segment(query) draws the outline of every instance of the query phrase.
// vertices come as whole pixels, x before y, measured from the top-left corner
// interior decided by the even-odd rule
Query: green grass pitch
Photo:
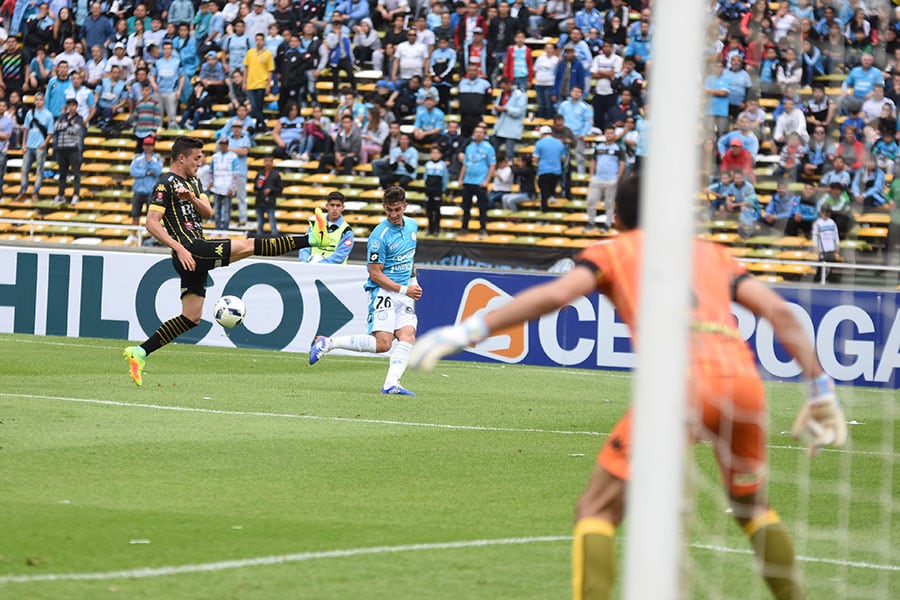
[[[597,449],[629,403],[633,377],[626,373],[445,362],[431,374],[407,373],[403,383],[420,394],[416,398],[383,397],[378,393],[387,367],[385,359],[330,356],[311,368],[306,355],[173,345],[149,357],[143,388],[132,386],[121,353],[124,344],[116,341],[0,335],[0,598],[7,599],[369,599],[548,599],[569,597],[569,540],[573,503],[588,478]],[[786,434],[803,396],[795,384],[771,383],[770,392],[770,498],[795,534],[810,598],[894,599],[900,597],[900,476],[895,392],[840,388],[849,418],[863,424],[851,427],[852,441],[845,451],[827,451],[811,462]],[[754,572],[747,542],[726,513],[709,448],[696,448],[688,545],[689,598],[768,598]]]

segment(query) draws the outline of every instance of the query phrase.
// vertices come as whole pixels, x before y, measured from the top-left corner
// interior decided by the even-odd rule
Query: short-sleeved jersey
[[[181,187],[189,189],[198,197],[203,196],[199,180],[195,177],[187,179],[170,172],[161,175],[153,189],[148,210],[163,212],[162,222],[168,234],[185,246],[194,241],[204,239],[202,225],[203,219],[190,201],[179,199],[175,189]]]
[[[413,272],[414,260],[416,250],[418,225],[415,220],[404,216],[403,226],[395,226],[387,219],[383,220],[372,232],[369,237],[367,246],[368,264],[375,263],[384,265],[384,274],[391,280],[400,285],[408,285]],[[369,278],[365,285],[365,290],[372,290],[379,286]]]
[[[696,377],[758,377],[752,353],[741,337],[731,307],[734,281],[748,273],[724,247],[697,239],[694,243],[691,330],[691,376]],[[616,236],[612,241],[591,246],[579,255],[578,262],[595,270],[598,290],[612,302],[635,338],[639,303],[643,237],[642,232],[635,230]]]

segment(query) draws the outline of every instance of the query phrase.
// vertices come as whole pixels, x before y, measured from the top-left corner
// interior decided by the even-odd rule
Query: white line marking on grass
[[[457,549],[570,541],[572,536],[541,536],[475,540],[438,543],[427,543],[308,552],[221,561],[217,562],[100,572],[80,573],[56,573],[32,575],[12,575],[0,576],[0,584],[70,581],[101,581],[119,579],[140,579],[185,574],[214,572],[233,569],[275,565],[313,560],[396,553]],[[853,568],[895,572],[900,570],[900,566],[895,565],[806,556],[798,556],[797,561],[832,565]],[[752,551],[708,544],[692,543],[690,548],[730,554],[752,555]]]
[[[566,541],[571,540],[571,536],[542,536],[476,540],[438,543],[428,543],[309,552],[222,561],[219,562],[89,573],[66,573],[31,575],[16,575],[0,576],[0,584],[58,581],[88,580],[139,579],[193,573],[200,573],[259,566],[264,566],[313,560],[393,553],[412,552],[511,545],[518,545]]]
[[[142,408],[154,410],[222,415],[282,418],[305,420],[400,426],[456,430],[519,433],[541,433],[563,435],[580,435],[596,437],[602,437],[609,434],[592,431],[576,431],[530,428],[514,428],[401,421],[301,414],[227,410],[177,406],[172,406],[93,399],[74,398],[40,395],[9,393],[0,393],[0,397],[13,397],[44,400],[50,400],[121,407]]]
[[[895,458],[900,458],[900,454],[889,452],[841,449],[837,448],[826,447],[821,449],[821,453],[827,453],[846,454],[866,456],[873,456]],[[807,451],[807,448],[803,446],[783,445],[768,445],[767,448],[771,450],[796,450]]]
[[[875,570],[895,572],[900,571],[900,565],[884,564],[880,564],[861,561],[849,561],[847,560],[805,556],[795,556],[797,561],[812,563],[825,564],[844,567]],[[730,554],[753,555],[752,551],[745,549],[739,549],[723,546],[699,543],[693,543],[689,545],[692,548]]]
[[[161,405],[94,399],[0,392],[0,397],[9,397],[70,402],[78,403],[168,411],[234,416],[262,417],[335,422],[441,429],[447,430],[550,434],[576,436],[607,437],[609,432],[560,430],[535,428],[520,428],[416,422],[381,419],[372,419],[330,416],[215,409],[179,406]],[[830,448],[823,448],[822,453],[829,453],[896,458],[900,458],[898,453]],[[807,451],[805,446],[779,445],[767,445],[769,450]]]
[[[499,363],[484,363],[450,360],[441,363],[441,367],[452,368],[461,367],[485,370],[501,370],[511,367],[534,367],[544,369],[552,369],[561,375],[589,377],[598,376],[627,379],[634,379],[634,373],[626,371],[612,371],[593,369],[566,369],[559,367],[528,365],[507,365]],[[24,343],[39,345],[91,348],[100,350],[121,351],[123,346],[114,346],[87,344],[72,342],[58,342],[40,339],[12,340],[5,340],[0,336],[0,343],[7,341],[13,341],[17,344]],[[193,354],[213,354],[223,350],[240,351],[245,349],[233,347],[201,346],[186,344],[177,344],[182,352],[187,352]],[[342,362],[351,363],[369,363],[373,361],[382,361],[387,357],[387,353],[379,355],[365,356],[339,355]],[[271,358],[296,361],[298,356],[305,356],[307,352],[292,352],[272,350],[261,350],[272,354]]]

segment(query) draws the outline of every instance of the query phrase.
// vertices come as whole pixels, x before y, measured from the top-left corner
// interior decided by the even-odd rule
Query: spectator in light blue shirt
[[[189,79],[198,73],[200,65],[200,59],[197,53],[197,43],[195,38],[191,33],[188,24],[180,24],[178,28],[178,34],[173,41],[173,48],[180,60],[184,76]]]
[[[122,109],[126,103],[126,90],[125,81],[120,78],[120,67],[113,65],[107,77],[102,78],[100,85],[95,89],[97,97],[96,103],[97,107],[96,115],[98,124],[102,126],[110,122],[118,111]]]
[[[178,24],[185,23],[190,24],[194,21],[195,13],[193,2],[190,0],[173,0],[168,10],[167,19],[168,22]]]
[[[495,150],[499,152],[501,147],[505,145],[505,154],[508,160],[513,160],[516,142],[522,139],[524,125],[527,109],[527,96],[524,91],[513,85],[513,81],[506,77],[501,77],[499,84],[502,91],[494,103],[492,111],[498,117],[494,129],[494,142]]]
[[[246,181],[248,172],[248,161],[249,149],[252,145],[250,138],[243,131],[243,123],[239,121],[232,121],[232,134],[228,139],[228,150],[236,154],[238,158],[237,169],[241,181]],[[247,202],[246,185],[238,185],[236,192],[238,202],[239,216],[239,227],[245,227],[247,220]]]
[[[557,113],[563,117],[564,125],[570,129],[576,138],[572,148],[575,154],[577,173],[582,174],[586,172],[585,151],[585,136],[589,135],[593,126],[594,114],[593,107],[582,99],[582,90],[580,86],[573,86],[569,98],[561,102],[557,108]]]
[[[643,71],[647,63],[650,59],[652,51],[652,41],[649,22],[641,21],[639,25],[639,30],[638,35],[632,36],[625,50],[625,55],[635,56],[637,68]]]
[[[796,205],[799,203],[799,197],[795,194],[789,192],[786,180],[780,180],[777,184],[776,191],[771,198],[761,219],[765,224],[778,230],[783,230],[787,224],[788,220],[794,213]]]
[[[562,168],[566,152],[566,147],[560,140],[552,136],[552,129],[547,126],[542,126],[539,131],[541,137],[534,146],[533,155],[537,163],[538,184],[541,196],[541,210],[545,212],[549,209],[549,199],[554,196],[562,175]]]
[[[894,138],[895,131],[885,130],[881,133],[881,138],[872,146],[871,155],[875,157],[879,167],[887,173],[893,173],[900,151],[900,146]]]
[[[57,66],[57,76],[50,79],[47,85],[46,92],[46,107],[54,118],[58,117],[62,112],[66,97],[66,92],[72,87],[72,83],[69,74],[68,62],[62,61]]]
[[[714,130],[719,136],[726,134],[729,128],[729,104],[728,99],[729,91],[727,79],[723,79],[724,65],[721,61],[715,60],[715,73],[706,77],[704,87],[705,93],[708,97],[707,101],[706,114],[710,123],[710,129]]]
[[[130,174],[133,178],[133,194],[130,214],[133,226],[138,226],[144,207],[148,204],[158,177],[162,173],[163,163],[161,156],[155,153],[155,140],[153,136],[146,136],[142,143],[143,151],[132,159],[130,166]],[[128,246],[137,241],[136,231],[131,232],[125,242]]]
[[[185,78],[183,72],[180,59],[173,54],[173,43],[167,39],[163,44],[163,56],[158,59],[153,68],[151,83],[159,94],[164,116],[167,120],[168,128],[175,128],[177,121],[177,111]]]
[[[596,9],[594,0],[585,0],[583,8],[575,13],[574,17],[576,26],[585,33],[592,27],[596,28],[601,31],[603,30],[603,17],[599,10]]]
[[[814,26],[815,31],[817,32],[820,38],[825,39],[828,37],[832,24],[837,24],[838,28],[842,30],[843,28],[843,22],[837,18],[835,10],[830,4],[826,3],[823,9],[823,17]]]
[[[863,205],[865,209],[870,209],[882,207],[886,203],[885,188],[885,173],[877,165],[876,157],[869,156],[866,162],[866,167],[857,171],[853,179],[851,187],[851,193],[855,200]]]
[[[747,92],[753,86],[752,81],[747,71],[742,68],[742,58],[738,55],[733,55],[730,61],[729,68],[722,73],[728,85],[729,93],[728,99],[729,103],[729,113],[732,118],[736,117],[744,108]]]
[[[790,4],[791,6],[791,11],[799,22],[804,19],[808,19],[814,23],[815,21],[815,10],[810,2],[806,2],[804,7],[792,1]]]
[[[441,135],[445,132],[445,113],[439,108],[437,108],[438,95],[436,89],[426,96],[424,105],[417,108],[413,132],[413,137],[417,142],[427,144],[436,141],[437,137]]]
[[[481,236],[487,236],[487,221],[488,203],[487,186],[493,179],[496,163],[496,153],[492,145],[485,139],[486,131],[483,124],[477,124],[474,129],[471,140],[463,151],[464,158],[459,178],[459,183],[463,190],[462,199],[462,229],[465,233],[468,229],[473,199],[477,199],[477,204],[479,209],[480,231]]]
[[[542,33],[542,29],[546,19],[542,16],[547,4],[546,0],[525,0],[524,4],[529,9],[528,22],[528,26],[531,36],[537,38],[543,37]]]
[[[51,58],[47,56],[45,48],[39,47],[36,51],[35,57],[30,61],[29,68],[29,83],[33,89],[44,89],[52,76],[53,62]]]
[[[874,86],[878,84],[883,85],[884,81],[882,72],[872,65],[874,60],[871,54],[866,53],[861,56],[861,64],[852,69],[842,84],[842,97],[839,105],[843,114],[855,114],[860,110],[864,101],[871,96]]]
[[[827,190],[831,184],[835,184],[840,185],[842,190],[848,190],[852,183],[852,174],[846,167],[846,162],[842,156],[836,156],[833,160],[833,166],[832,170],[825,172],[820,179],[819,186],[821,190]]]
[[[236,115],[228,119],[224,126],[213,135],[217,139],[223,136],[227,137],[231,135],[232,131],[232,125],[236,122],[241,123],[243,133],[251,140],[255,130],[255,120],[249,116],[249,109],[244,105],[239,105],[236,111]]]
[[[228,53],[228,61],[229,71],[240,70],[244,70],[244,59],[249,49],[253,44],[247,34],[246,36],[244,22],[240,19],[236,19],[233,24],[234,32],[224,38],[222,49]]]
[[[389,173],[380,177],[380,183],[382,187],[386,189],[392,185],[397,185],[405,189],[415,176],[418,165],[418,150],[410,144],[409,134],[401,133],[399,138],[398,145],[391,149],[388,159],[389,163],[388,165]]]
[[[209,1],[209,6],[210,16],[207,31],[207,35],[204,41],[212,42],[218,44],[220,43],[225,34],[225,20],[218,8],[218,4],[214,1]]]
[[[20,191],[16,199],[17,203],[24,200],[29,184],[29,175],[32,163],[36,162],[36,178],[33,193],[32,201],[37,202],[39,198],[38,194],[42,185],[44,166],[48,148],[54,127],[54,117],[45,107],[44,93],[36,92],[34,99],[34,108],[26,114],[23,125],[26,132],[25,146],[21,171],[22,177]]]
[[[356,26],[364,19],[370,17],[370,9],[368,0],[342,0],[338,5],[337,10],[348,17],[345,21],[345,24],[350,27]]]
[[[752,156],[755,163],[759,150],[759,142],[752,130],[751,123],[745,115],[737,119],[738,129],[729,132],[718,139],[717,148],[720,156],[724,156],[733,139],[737,138],[741,141],[743,148],[747,150]]]

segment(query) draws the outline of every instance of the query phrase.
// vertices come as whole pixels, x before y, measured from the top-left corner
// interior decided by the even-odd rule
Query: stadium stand
[[[285,186],[275,214],[281,232],[303,232],[315,206],[331,190],[340,189],[347,198],[345,217],[357,236],[365,237],[381,219],[378,162],[390,145],[372,150],[345,173],[323,169],[320,159],[329,150],[279,144],[290,128],[299,127],[305,142],[316,104],[328,123],[339,123],[341,111],[349,111],[360,131],[373,111],[413,135],[419,103],[433,93],[447,119],[465,128],[472,112],[496,134],[506,99],[497,89],[502,76],[524,88],[527,103],[514,156],[531,157],[542,126],[553,126],[553,135],[567,142],[566,172],[546,212],[534,194],[511,211],[498,204],[489,209],[487,234],[478,234],[478,207],[473,208],[469,231],[462,231],[462,191],[452,176],[441,209],[441,241],[509,246],[512,253],[531,245],[578,249],[616,232],[587,226],[591,175],[578,165],[575,152],[584,140],[585,167],[592,163],[594,144],[603,141],[603,126],[613,126],[627,170],[639,169],[647,130],[645,74],[652,65],[652,14],[642,1],[632,1],[620,16],[628,27],[624,41],[606,30],[614,9],[605,1],[589,14],[575,1],[569,19],[545,20],[516,5],[507,20],[496,15],[495,1],[482,5],[480,21],[487,34],[483,43],[449,3],[417,7],[428,25],[426,31],[391,30],[373,1],[365,35],[363,17],[344,15],[331,3],[307,0],[264,10],[285,31],[273,37],[259,28],[254,17],[240,26],[264,33],[264,52],[272,53],[273,73],[264,72],[263,121],[251,130],[252,144],[247,157],[247,210],[254,214],[253,176],[265,157],[275,153]],[[815,204],[823,202],[835,155],[853,160],[849,182],[844,183],[852,226],[841,239],[844,260],[882,263],[893,260],[897,154],[896,103],[900,101],[900,73],[894,73],[897,17],[879,4],[862,9],[867,28],[847,23],[854,14],[839,9],[836,31],[819,2],[808,11],[792,5],[791,17],[773,22],[778,3],[727,1],[717,3],[715,35],[709,40],[709,74],[704,81],[709,103],[698,219],[704,237],[728,246],[757,273],[769,278],[810,279],[818,256],[809,226],[815,211],[805,213],[806,227],[793,232],[785,223],[796,216],[804,183],[815,184]],[[0,56],[0,71],[13,125],[0,209],[0,239],[81,244],[126,245],[135,233],[129,216],[133,181],[128,168],[137,151],[139,87],[148,85],[162,103],[174,101],[182,129],[156,127],[156,152],[165,155],[178,135],[202,138],[210,155],[241,104],[256,111],[234,73],[245,68],[241,56],[254,45],[250,35],[237,34],[236,16],[197,2],[185,39],[174,27],[135,32],[133,8],[113,14],[76,15],[76,23],[89,19],[90,39],[74,35],[74,51],[53,36],[54,13],[45,14],[37,3],[17,3],[14,14],[3,15],[9,37]],[[44,166],[44,184],[36,195],[15,196],[22,182],[24,127],[38,91],[47,93],[47,105],[58,115],[61,98],[76,98],[79,114],[94,119],[82,135],[81,194],[74,204],[58,202],[59,165],[52,152]],[[408,187],[411,215],[426,229],[424,165],[431,145],[439,145],[452,169],[457,147],[440,137],[412,142],[419,151],[418,166]],[[546,103],[551,95],[563,100],[578,68],[565,68],[568,54],[587,71],[584,102],[594,113],[586,125],[564,109],[562,120],[554,125],[555,107]],[[343,50],[328,47],[334,22],[339,20],[350,38],[355,90],[345,72],[333,78],[330,68]],[[750,155],[746,189],[738,192],[720,170],[744,154]],[[81,70],[96,91],[78,88],[58,70],[58,61],[68,59],[78,71],[78,52],[87,61]],[[492,89],[480,107],[465,74],[471,64]],[[279,118],[294,100],[301,105],[297,121]],[[124,87],[106,74],[114,66],[124,72]],[[114,33],[98,34],[97,21],[107,19]],[[247,236],[249,227],[217,232],[234,237]],[[433,10],[444,10],[451,15],[449,30]],[[312,37],[291,38],[313,21]],[[604,203],[597,205],[598,223],[607,226]],[[419,82],[418,75],[446,75],[441,80]],[[83,43],[100,45],[100,62]],[[798,133],[799,149],[791,147],[790,132]],[[515,42],[517,31],[525,31],[524,47]],[[781,180],[787,182],[787,199],[778,192]],[[242,218],[235,205],[231,226]],[[816,128],[824,129],[824,141],[818,141]],[[165,58],[169,40],[174,58]],[[115,105],[104,117],[102,106]],[[518,178],[511,191],[523,189]]]

